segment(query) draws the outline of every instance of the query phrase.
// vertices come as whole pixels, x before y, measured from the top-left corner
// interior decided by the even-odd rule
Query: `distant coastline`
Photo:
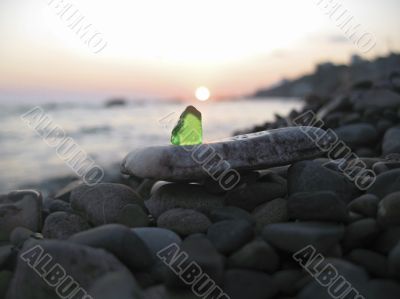
[[[261,98],[262,97],[303,97],[312,94],[324,97],[332,95],[345,90],[355,85],[363,86],[368,86],[372,81],[377,82],[385,79],[394,71],[400,72],[400,54],[393,53],[385,57],[380,57],[370,61],[353,54],[349,65],[337,65],[329,62],[322,63],[317,65],[314,73],[301,76],[293,80],[282,80],[282,82],[274,87],[262,88],[258,90],[249,97]]]

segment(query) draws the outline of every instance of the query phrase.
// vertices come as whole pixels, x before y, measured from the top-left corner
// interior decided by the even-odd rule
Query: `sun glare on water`
[[[195,95],[196,99],[200,101],[207,101],[210,97],[210,92],[208,88],[204,86],[203,86],[196,88]]]

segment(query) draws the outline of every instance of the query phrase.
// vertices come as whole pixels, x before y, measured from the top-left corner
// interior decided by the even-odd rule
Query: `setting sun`
[[[208,88],[203,86],[196,88],[195,95],[196,99],[200,101],[205,101],[209,99],[210,97],[210,92]]]

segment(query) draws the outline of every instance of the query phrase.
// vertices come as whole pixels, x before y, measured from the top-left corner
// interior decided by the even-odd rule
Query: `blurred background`
[[[48,147],[38,135],[21,120],[20,116],[37,104],[99,164],[111,173],[120,171],[117,165],[130,149],[143,145],[169,144],[170,133],[180,114],[187,105],[194,105],[202,112],[205,142],[226,137],[237,131],[255,126],[302,107],[304,97],[313,94],[330,97],[344,87],[365,80],[383,77],[399,66],[400,38],[398,34],[400,24],[398,0],[345,0],[341,1],[315,0],[294,1],[245,0],[201,0],[94,1],[44,0],[0,0],[0,116],[2,123],[0,130],[0,190],[4,192],[15,187],[57,180],[72,176],[73,172],[57,156],[54,148]],[[346,22],[361,35],[366,34],[362,43],[346,29]],[[345,11],[345,16],[340,20],[340,13]],[[340,6],[333,7],[332,2]]]

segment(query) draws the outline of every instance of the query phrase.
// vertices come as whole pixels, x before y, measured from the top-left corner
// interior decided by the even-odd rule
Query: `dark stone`
[[[327,258],[318,268],[321,270],[325,265],[330,264],[351,284],[351,288],[352,286],[362,294],[368,281],[368,276],[363,268],[352,263],[344,260],[333,258]],[[331,295],[327,291],[327,286],[321,286],[319,282],[313,279],[298,293],[297,299],[332,299]]]
[[[136,204],[143,208],[145,207],[143,201],[140,197],[134,190],[124,185],[111,183],[101,183],[91,187],[82,185],[73,190],[71,194],[71,205],[74,210],[81,213],[95,226],[111,223],[117,223],[118,220],[124,208],[130,204]]]
[[[290,167],[288,177],[288,183],[289,195],[299,192],[327,191],[331,191],[337,194],[344,201],[348,202],[358,194],[358,191],[354,184],[348,180],[345,176],[324,167],[318,163],[313,161],[302,161],[294,164]]]
[[[90,227],[87,221],[78,215],[65,212],[56,212],[49,215],[46,219],[43,228],[42,233],[45,238],[54,239],[67,239],[76,233],[89,229]]]
[[[393,193],[397,191],[400,191],[400,169],[395,169],[383,173],[377,176],[376,180],[372,186],[367,190],[367,193],[375,194],[379,198],[381,199],[387,195],[391,193]]]
[[[207,274],[215,281],[217,285],[221,284],[223,276],[224,260],[222,256],[217,252],[215,248],[209,240],[204,236],[199,234],[197,235],[192,235],[185,239],[181,246],[181,252],[186,252],[188,255],[188,260],[180,265],[183,270],[190,262],[194,261],[199,265],[203,272]],[[178,287],[182,288],[186,286],[179,276],[174,273],[170,270],[166,278],[166,283],[169,288],[174,288]]]
[[[46,240],[44,241],[34,241],[26,242],[23,249],[21,250],[20,255],[39,244],[44,251],[40,256],[41,258],[44,254],[48,254],[52,257],[53,265],[57,263],[61,265],[68,275],[78,282],[80,287],[85,290],[89,290],[93,283],[98,279],[107,273],[117,271],[124,271],[128,272],[128,269],[122,264],[111,254],[106,251],[64,241],[52,240]],[[51,286],[39,275],[34,271],[28,263],[21,258],[18,258],[16,269],[10,286],[7,298],[18,299],[34,298],[47,299],[51,299],[58,298],[55,287]]]
[[[363,215],[363,216],[375,218],[377,214],[379,199],[378,197],[372,194],[365,194],[355,199],[349,203],[348,207],[350,211]]]
[[[382,144],[382,153],[385,155],[392,153],[400,153],[400,127],[398,126],[387,130],[384,136]]]
[[[211,212],[209,218],[210,218],[212,222],[217,222],[227,220],[244,220],[250,223],[250,224],[254,224],[255,220],[250,213],[243,209],[237,207],[231,206],[227,206],[225,207],[217,208]]]
[[[394,277],[398,279],[400,279],[400,242],[398,242],[396,246],[391,250],[388,256],[389,268],[390,274]]]
[[[379,223],[383,226],[395,226],[400,225],[400,192],[394,192],[384,197],[379,203],[378,208],[377,219]]]
[[[364,298],[373,299],[398,299],[399,297],[400,291],[400,287],[399,283],[392,280],[374,279],[375,280],[370,280],[367,285],[365,294],[368,296]]]
[[[224,254],[228,254],[236,250],[252,239],[253,235],[253,229],[251,225],[247,222],[242,220],[227,220],[215,223],[209,227],[207,234],[208,239],[212,242],[218,251]]]
[[[181,184],[174,183],[161,186],[151,197],[150,199],[145,201],[147,207],[151,214],[156,218],[166,211],[175,208],[180,208],[197,210],[207,215],[213,210],[223,206],[223,201],[222,197],[211,194],[205,191],[205,190],[201,185],[193,184]]]
[[[151,266],[154,261],[149,249],[142,240],[129,228],[118,224],[110,224],[108,225],[100,226],[71,236],[68,241],[74,243],[102,249],[109,251],[117,257],[131,270],[142,270]]]
[[[346,204],[334,193],[330,191],[319,191],[317,192],[304,192],[292,194],[288,200],[288,212],[289,218],[303,220],[311,220],[332,221],[343,222],[347,220],[347,211]]]
[[[362,247],[374,241],[379,232],[379,228],[375,219],[371,218],[366,218],[352,223],[346,227],[345,235],[342,243],[344,248],[349,249],[357,248],[358,247]]]
[[[276,272],[273,276],[274,285],[277,286],[280,292],[286,295],[293,296],[299,291],[299,281],[305,278],[305,275],[309,275],[308,274],[301,271],[302,270],[290,269],[287,269]]]
[[[42,196],[39,191],[31,190],[17,190],[0,196],[0,241],[7,240],[9,239],[10,234],[15,227],[24,227],[34,231],[40,231],[42,223],[41,215],[42,203]]]
[[[357,146],[368,145],[373,143],[378,139],[378,134],[375,128],[371,124],[365,123],[359,123],[355,124],[351,124],[339,127],[335,131],[341,141],[350,146]]]
[[[257,239],[245,245],[230,256],[228,260],[228,264],[230,268],[244,268],[246,269],[264,271],[270,273],[277,271],[280,263],[279,257],[274,248],[262,240]]]
[[[258,299],[268,299],[272,298],[276,295],[278,291],[277,287],[273,284],[273,280],[270,276],[262,272],[246,270],[232,269],[227,271],[224,276],[224,289],[231,299],[241,299],[245,298]]]
[[[158,227],[169,229],[179,234],[179,235],[186,236],[191,234],[198,233],[206,232],[208,228],[212,223],[205,215],[197,211],[189,209],[183,209],[179,208],[177,209],[172,209],[165,212],[157,219],[157,223]]]
[[[276,198],[286,196],[287,190],[287,185],[286,180],[277,175],[271,173],[264,176],[259,180],[255,182],[245,183],[237,187],[229,192],[226,196],[225,200],[225,204],[239,207],[248,211],[251,211],[258,206],[264,203],[272,200]]]
[[[285,222],[289,220],[287,209],[287,200],[282,198],[277,198],[258,207],[253,211],[253,217],[256,221],[256,230],[261,231],[266,224]]]
[[[400,226],[396,226],[398,227],[394,227],[386,229],[386,230],[379,234],[378,238],[376,239],[374,249],[379,252],[385,255],[387,255],[396,245],[400,240]]]
[[[388,273],[388,262],[386,257],[373,251],[365,249],[354,249],[348,254],[348,259],[357,264],[361,266],[374,276],[381,277],[387,277]]]
[[[140,287],[133,276],[129,272],[125,271],[120,271],[118,272],[114,272],[108,273],[94,282],[89,291],[89,293],[93,298],[100,299],[109,299],[113,298],[124,299],[142,299],[142,293]]]
[[[309,245],[313,245],[319,252],[327,252],[334,246],[339,243],[339,240],[343,237],[344,231],[344,226],[333,224],[314,222],[304,222],[296,223],[290,222],[288,223],[279,223],[266,225],[262,232],[262,235],[265,240],[274,246],[284,251],[293,253]]]

